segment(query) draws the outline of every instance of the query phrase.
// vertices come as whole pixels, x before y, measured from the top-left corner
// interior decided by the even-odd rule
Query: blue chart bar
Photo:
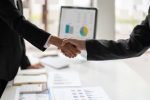
[[[65,33],[73,34],[73,26],[70,26],[68,23],[65,28]]]
[[[66,25],[65,33],[66,31],[66,33],[70,33],[70,25]]]

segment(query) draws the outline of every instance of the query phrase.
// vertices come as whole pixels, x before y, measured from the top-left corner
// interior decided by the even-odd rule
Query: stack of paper
[[[15,77],[14,81],[14,85],[18,85],[17,86],[19,85],[21,89],[19,90],[23,93],[32,92],[41,92],[47,89],[47,85],[48,77],[47,73],[45,69],[30,69],[26,70],[21,70],[19,71],[17,76]]]
[[[15,77],[14,81],[14,85],[18,85],[27,84],[35,84],[46,83],[47,81],[47,76],[45,75],[38,75],[34,76],[26,75],[19,75]]]

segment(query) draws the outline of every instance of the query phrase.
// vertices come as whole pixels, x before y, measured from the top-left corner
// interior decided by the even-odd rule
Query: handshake
[[[84,40],[70,39],[63,39],[53,36],[51,36],[49,40],[49,44],[52,44],[58,47],[64,55],[70,58],[74,58],[75,57],[82,52],[81,51],[81,50],[85,50],[86,48],[86,44]]]

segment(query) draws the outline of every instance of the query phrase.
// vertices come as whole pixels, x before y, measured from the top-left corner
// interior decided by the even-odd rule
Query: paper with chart
[[[73,86],[81,86],[81,84],[78,73],[76,72],[50,72],[49,75],[49,82],[50,86],[55,87],[65,87],[68,86],[66,87]]]
[[[110,100],[108,96],[101,87],[93,87],[81,88],[77,87],[79,88],[57,88],[53,89],[53,93],[55,100]]]
[[[19,100],[49,100],[49,95],[47,94],[25,94],[21,95]]]

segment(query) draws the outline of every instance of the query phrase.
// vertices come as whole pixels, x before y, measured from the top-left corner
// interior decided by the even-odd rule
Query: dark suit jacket
[[[14,0],[0,0],[0,79],[7,80],[7,81],[12,80],[15,76],[20,65],[23,64],[24,59],[26,59],[25,52],[24,43],[22,39],[23,38],[24,38],[38,48],[44,51],[46,49],[43,47],[49,36],[50,35],[46,32],[40,29],[25,19],[22,13],[22,10],[21,1],[19,1],[19,11],[14,5]]]
[[[136,26],[131,34],[129,39],[123,40],[114,41],[110,40],[111,41],[107,40],[87,40],[86,43],[86,47],[88,56],[87,59],[90,60],[105,60],[120,59],[134,57],[140,56],[142,54],[150,47],[150,7],[149,10],[148,14],[146,18],[141,24]]]
[[[20,46],[21,46],[23,51],[23,55],[21,59],[22,59],[21,62],[20,67],[21,65],[21,69],[25,69],[29,66],[31,65],[29,60],[27,56],[26,57],[26,52],[25,45],[24,41],[22,37],[20,37]],[[17,5],[18,10],[23,14],[23,5],[21,0],[18,0]],[[13,2],[13,3],[14,3],[15,2]],[[13,1],[13,0],[12,0],[12,1]]]

